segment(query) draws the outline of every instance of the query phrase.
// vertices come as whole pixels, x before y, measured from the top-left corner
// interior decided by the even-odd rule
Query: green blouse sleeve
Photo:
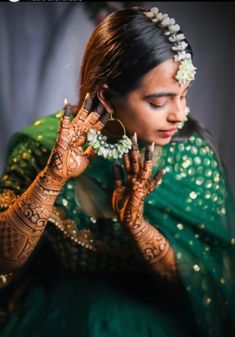
[[[10,201],[10,199],[13,194],[18,195],[22,194],[26,188],[30,185],[40,170],[45,166],[52,148],[55,143],[61,112],[44,117],[36,121],[19,132],[16,133],[12,136],[8,145],[6,163],[2,174],[0,178],[0,193],[4,193],[5,198],[2,195],[2,206]]]
[[[17,195],[22,194],[24,191],[31,183],[39,172],[44,166],[48,157],[48,150],[39,143],[32,139],[25,139],[17,145],[9,155],[2,175],[0,179],[0,191],[6,190],[10,190]]]

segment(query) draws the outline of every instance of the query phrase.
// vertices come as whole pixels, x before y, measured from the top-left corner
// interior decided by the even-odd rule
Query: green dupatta
[[[232,195],[227,180],[225,171],[219,163],[214,153],[207,143],[198,134],[193,134],[188,140],[180,142],[174,142],[164,147],[159,166],[154,168],[154,173],[161,167],[169,167],[169,172],[165,175],[162,184],[145,200],[145,216],[148,221],[157,228],[167,237],[174,249],[182,281],[191,299],[193,308],[202,336],[220,337],[229,335],[228,331],[231,331],[231,336],[235,333],[234,320],[235,316],[234,265],[234,248],[235,240],[232,236],[232,230],[234,231],[235,210]],[[1,181],[1,188],[13,189],[15,193],[21,193],[29,184],[37,173],[45,164],[51,149],[55,143],[61,112],[45,117],[15,135],[11,140],[8,151],[8,163]],[[99,157],[95,157],[86,171],[86,175],[100,181],[104,184],[109,185],[112,178],[112,162]],[[23,161],[22,170],[18,167],[14,152],[18,144],[23,143],[28,144],[18,160]],[[31,143],[36,144],[33,149],[27,148]],[[10,181],[8,176],[13,176]]]

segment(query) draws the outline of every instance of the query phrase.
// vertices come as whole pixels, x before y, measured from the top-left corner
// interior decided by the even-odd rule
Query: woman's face
[[[172,137],[177,130],[178,124],[186,120],[184,111],[186,106],[186,95],[188,90],[189,82],[181,87],[175,77],[178,70],[179,62],[175,62],[174,60],[168,60],[157,66],[144,76],[139,88],[131,92],[124,101],[113,104],[115,118],[119,118],[126,128],[127,134],[132,135],[136,131],[138,139],[151,143],[153,142],[159,145],[164,145],[170,142]]]

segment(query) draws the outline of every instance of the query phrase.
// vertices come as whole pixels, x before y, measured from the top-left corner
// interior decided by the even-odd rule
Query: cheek
[[[133,106],[131,105],[127,104],[124,106],[119,106],[116,110],[116,118],[120,119],[125,125],[125,126],[129,126],[135,122],[142,118],[142,114],[139,111],[138,107]]]
[[[158,139],[155,137],[158,137],[157,130],[163,127],[163,123],[160,124],[159,118],[157,117],[155,113],[151,113],[151,114],[147,113],[145,114],[141,114],[136,116],[131,119],[130,120],[128,124],[124,124],[128,133],[131,134],[135,132],[137,132],[138,139],[141,139],[146,141],[158,143]]]
[[[157,119],[152,112],[150,113],[146,108],[144,109],[139,109],[139,108],[134,111],[133,109],[127,110],[119,114],[121,121],[123,122],[127,129],[133,130],[134,129],[138,129],[138,131],[142,130],[142,129],[146,131],[155,128],[157,121]]]

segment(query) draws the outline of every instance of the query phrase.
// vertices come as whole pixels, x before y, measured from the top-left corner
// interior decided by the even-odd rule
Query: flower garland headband
[[[187,81],[191,81],[195,79],[196,69],[192,63],[192,59],[191,54],[186,52],[185,48],[186,49],[188,45],[185,41],[185,37],[183,33],[178,33],[180,30],[180,26],[177,24],[175,24],[175,19],[169,18],[168,14],[163,14],[159,12],[158,8],[154,7],[149,11],[143,13],[160,27],[164,30],[164,36],[168,36],[168,40],[173,44],[171,48],[175,53],[174,57],[175,61],[180,61],[179,68],[175,77],[178,81],[180,86],[183,86]]]

